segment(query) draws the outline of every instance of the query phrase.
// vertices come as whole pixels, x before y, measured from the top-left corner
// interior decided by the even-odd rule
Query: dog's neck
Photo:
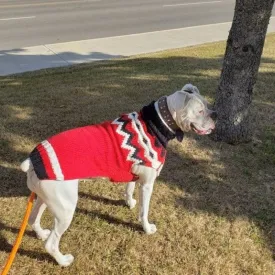
[[[153,101],[148,105],[143,107],[141,111],[141,115],[148,129],[151,134],[155,135],[160,143],[166,148],[168,141],[172,140],[172,139],[176,138],[180,141],[182,141],[184,133],[182,131],[176,124],[171,115],[167,106],[166,97],[163,97],[157,101]]]
[[[155,109],[157,111],[158,115],[164,124],[174,135],[179,128],[176,123],[169,109],[167,102],[167,97],[165,96],[163,96],[154,103]]]

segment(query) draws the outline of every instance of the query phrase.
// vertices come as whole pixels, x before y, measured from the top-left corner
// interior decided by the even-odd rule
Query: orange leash
[[[28,221],[31,211],[33,205],[33,201],[35,197],[35,193],[33,192],[32,192],[29,198],[26,211],[21,225],[20,230],[18,234],[15,242],[14,245],[2,272],[1,275],[7,275],[10,269],[17,252],[18,249],[22,240],[23,235],[25,231]]]

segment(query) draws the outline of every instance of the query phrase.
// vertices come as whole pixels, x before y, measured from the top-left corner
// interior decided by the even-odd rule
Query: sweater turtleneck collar
[[[167,127],[168,123],[168,122],[164,121],[164,119],[158,111],[157,113],[156,107],[155,107],[158,102],[153,101],[148,105],[144,106],[141,110],[141,115],[150,133],[157,137],[158,141],[161,143],[164,148],[166,148],[168,141],[173,140],[171,139],[177,138],[177,140],[182,141],[184,134],[180,128],[174,129],[171,131],[170,127]]]

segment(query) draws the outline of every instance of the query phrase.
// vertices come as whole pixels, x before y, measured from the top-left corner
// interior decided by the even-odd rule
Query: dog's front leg
[[[139,178],[138,182],[140,183],[140,190],[139,195],[140,193],[139,199],[140,197],[139,220],[141,221],[144,231],[148,234],[152,234],[156,232],[156,227],[154,224],[150,224],[148,220],[148,217],[150,202],[151,197],[155,180],[157,176],[157,172],[155,169],[148,167],[140,165],[135,165],[132,170],[134,174],[138,176]]]
[[[140,203],[139,220],[141,221],[144,231],[148,234],[152,234],[156,232],[157,230],[155,224],[150,224],[148,220],[149,209],[150,201],[153,189],[154,181],[152,182],[147,182],[141,183],[140,190]]]

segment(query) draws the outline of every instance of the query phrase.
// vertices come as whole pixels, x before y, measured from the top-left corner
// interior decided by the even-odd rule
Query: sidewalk
[[[0,76],[37,70],[47,68],[64,66],[113,58],[153,52],[174,48],[178,48],[222,40],[226,40],[231,26],[231,22],[222,23],[192,27],[170,30],[151,32],[146,33],[87,40],[77,41],[65,43],[49,44],[25,48],[2,51],[0,51]],[[268,32],[275,32],[275,17],[271,17]]]

